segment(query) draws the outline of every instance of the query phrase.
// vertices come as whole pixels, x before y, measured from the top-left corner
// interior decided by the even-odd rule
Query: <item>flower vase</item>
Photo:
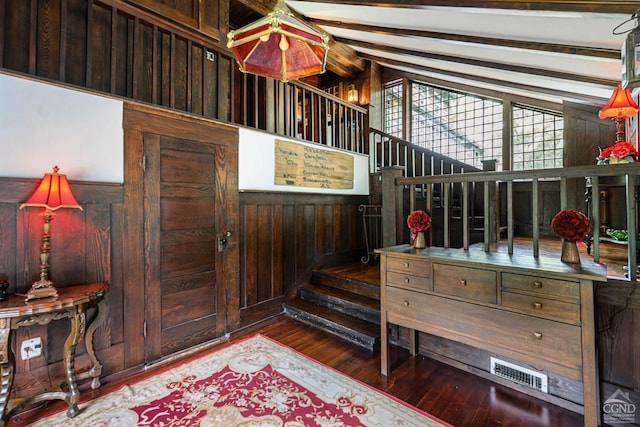
[[[576,242],[574,241],[568,241],[563,239],[562,243],[561,256],[561,261],[567,263],[580,264],[580,257]]]
[[[414,248],[419,249],[421,249],[426,248],[426,244],[425,235],[423,231],[417,233],[416,237],[413,243]]]

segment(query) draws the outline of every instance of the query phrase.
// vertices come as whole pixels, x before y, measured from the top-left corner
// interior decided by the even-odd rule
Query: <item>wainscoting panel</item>
[[[282,298],[309,277],[313,268],[325,264],[347,261],[361,257],[365,253],[362,226],[357,205],[367,202],[367,196],[340,196],[276,193],[246,193],[240,194],[241,258],[241,283],[240,296],[241,326],[245,326],[282,311]]]

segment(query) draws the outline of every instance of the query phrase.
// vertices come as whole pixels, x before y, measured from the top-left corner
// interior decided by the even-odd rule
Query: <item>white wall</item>
[[[59,166],[61,174],[66,174],[69,180],[123,183],[123,131],[122,126],[123,102],[0,73],[0,176],[22,178],[41,178],[45,172],[51,172],[53,166]]]
[[[325,147],[328,150],[333,150],[353,156],[354,164],[354,183],[353,188],[347,190],[277,185],[274,183],[275,165],[275,139],[294,142],[298,144],[307,145],[316,148],[324,147],[315,143],[306,143],[266,133],[256,131],[249,129],[239,128],[239,191],[271,191],[340,194],[363,195],[369,195],[369,161],[368,156],[356,153]]]

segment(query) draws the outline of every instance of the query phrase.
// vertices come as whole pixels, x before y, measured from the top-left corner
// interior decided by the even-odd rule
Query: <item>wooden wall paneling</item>
[[[323,254],[330,253],[335,251],[335,237],[333,225],[334,215],[334,207],[330,204],[321,204],[317,206],[318,214],[318,218],[316,246],[316,254]]]
[[[136,68],[134,76],[136,88],[137,92],[135,98],[141,101],[149,102],[153,102],[153,89],[154,78],[153,74],[155,57],[154,55],[155,47],[154,43],[155,39],[156,27],[140,20],[137,20],[138,33],[139,35],[136,39],[138,45],[134,45],[134,53],[136,58],[139,58],[138,62],[134,62]]]
[[[18,248],[16,224],[18,224],[18,230],[22,229],[17,220],[17,208],[15,203],[0,203],[0,280],[6,280],[10,283],[9,292],[13,293],[17,291],[17,280],[18,276],[17,265],[21,265],[24,261],[24,251],[21,244]]]
[[[190,76],[188,79],[188,90],[189,100],[187,109],[195,114],[204,115],[203,102],[204,97],[203,86],[203,77],[205,58],[205,52],[203,47],[191,44],[190,51],[191,60],[190,61],[191,67]]]
[[[282,236],[283,256],[279,264],[283,274],[283,294],[293,287],[297,278],[296,269],[296,260],[298,252],[296,245],[296,238],[295,233],[291,232],[296,226],[296,207],[293,200],[287,200],[282,203],[283,216],[282,223],[283,225],[281,234]]]
[[[5,9],[4,7],[0,7],[0,67],[4,67],[4,61],[5,41],[4,37],[5,31]],[[2,4],[6,5],[6,2]]]
[[[219,215],[216,216],[216,228],[220,233],[220,237],[227,237],[227,242],[223,251],[219,253],[218,266],[218,298],[226,309],[225,331],[222,330],[223,322],[218,323],[218,335],[222,334],[222,332],[236,330],[240,324],[240,235],[239,231],[240,223],[238,184],[239,152],[237,144],[226,144],[226,146],[216,145],[215,191]],[[234,134],[237,141],[239,135],[235,129]]]
[[[4,67],[21,72],[27,73],[29,69],[30,29],[31,29],[30,16],[30,12],[31,2],[20,0],[6,0],[4,4],[4,18],[3,25],[4,29],[3,54],[2,62]]]
[[[598,117],[599,107],[594,107],[569,103],[563,104],[563,114],[565,125],[564,139],[565,143],[565,153],[564,166],[594,165],[599,152],[598,147],[605,147],[614,143],[615,139],[615,124],[612,120],[608,119],[603,120]]]
[[[637,285],[632,285],[628,282],[609,279],[607,283],[598,284],[596,288],[596,308],[599,373],[601,389],[600,391],[601,401],[605,401],[618,391],[629,393],[629,397],[632,402],[640,401],[640,341],[636,333],[640,319],[640,296],[637,292]]]
[[[243,260],[242,275],[243,284],[241,294],[242,302],[241,307],[245,308],[257,303],[257,288],[258,284],[257,267],[259,254],[257,217],[258,207],[256,204],[252,204],[243,206],[242,232],[241,245],[243,254],[241,259]]]
[[[233,79],[232,68],[235,67],[235,62],[232,62],[230,58],[219,55],[217,57],[217,80],[218,84],[217,91],[217,105],[216,109],[217,111],[216,117],[223,121],[234,122],[238,119],[232,116],[232,106],[236,104],[236,100],[233,96],[233,91],[234,83]]]
[[[132,0],[132,3],[136,3],[140,5],[155,11],[159,14],[166,17],[189,26],[194,29],[198,29],[198,20],[200,12],[199,6],[200,0],[183,0],[179,1],[169,0]]]
[[[264,236],[245,242],[246,246],[241,257],[242,279],[240,290],[242,296],[241,325],[247,325],[259,320],[269,313],[274,314],[281,311],[282,298],[308,277],[313,267],[337,258],[344,261],[353,252],[357,252],[362,245],[357,230],[359,218],[358,205],[366,202],[367,197],[274,193],[257,193],[248,192],[240,194],[241,213],[244,235],[257,233]],[[249,249],[252,244],[259,248]]]
[[[201,30],[220,40],[224,37],[229,29],[229,0],[205,0],[201,2],[202,7],[201,12],[200,26]]]
[[[274,266],[271,278],[271,295],[274,297],[284,295],[284,287],[285,266],[283,265],[284,253],[284,239],[285,229],[283,228],[284,220],[284,210],[282,205],[275,205],[273,208],[273,221],[272,225],[273,235],[273,243],[271,249],[271,261]]]
[[[162,232],[161,223],[161,202],[160,198],[161,168],[161,137],[157,134],[144,133],[142,137],[143,141],[143,158],[144,166],[143,171],[144,179],[142,183],[143,195],[143,204],[142,208],[144,225],[144,233],[142,240],[144,251],[143,263],[140,267],[144,267],[145,275],[141,284],[144,289],[144,306],[143,316],[145,363],[158,358],[162,355],[162,304],[161,273],[163,266],[161,240],[158,235]]]
[[[296,277],[302,275],[309,266],[311,266],[315,257],[315,244],[316,238],[315,231],[315,206],[306,201],[296,205],[296,226],[295,231],[296,239],[295,244],[297,256],[297,261],[295,267]]]
[[[130,45],[133,39],[133,28],[132,21],[127,15],[120,11],[114,9],[112,20],[112,37],[108,45],[111,52],[111,80],[110,93],[125,97],[132,97],[132,88],[130,84],[132,80],[131,76],[132,66],[133,50]],[[115,48],[122,45],[121,49]]]
[[[635,388],[640,391],[638,384],[640,376],[640,361],[635,353],[634,348],[638,346],[640,341],[636,337],[634,325],[640,308],[634,287],[629,286],[628,282],[611,281],[605,285],[600,285],[597,289],[597,311],[596,315],[598,320],[598,348],[600,360],[600,377],[602,381],[631,389]]]
[[[272,294],[273,263],[271,250],[274,240],[273,225],[272,206],[259,205],[257,213],[258,225],[256,230],[257,234],[257,248],[258,255],[257,262],[257,278],[258,280],[256,292],[256,298],[258,302],[266,301],[276,296]]]
[[[88,45],[93,47],[89,51],[87,68],[88,72],[88,86],[96,90],[107,93],[111,92],[111,71],[112,51],[111,47],[112,35],[111,36],[113,14],[111,10],[93,5],[92,11],[89,15],[90,24],[88,37],[89,37]]]
[[[213,118],[217,117],[218,82],[218,64],[220,55],[205,48],[203,53],[205,58],[202,62],[202,94],[200,95],[202,99],[202,116]],[[206,59],[206,57],[209,52],[213,55],[213,60]]]
[[[93,32],[95,30],[93,10],[94,4],[94,0],[87,0],[88,8],[88,12],[86,18],[86,42],[87,46],[86,57],[86,65],[85,63],[86,75],[85,86],[89,88],[93,88],[93,60],[98,44],[94,41]]]
[[[127,239],[123,239],[122,252],[124,262],[122,274],[125,282],[125,298],[123,308],[124,320],[127,326],[124,331],[126,345],[124,355],[124,366],[129,367],[144,364],[145,356],[144,327],[145,311],[140,308],[145,306],[145,252],[143,231],[144,227],[144,202],[142,165],[144,151],[143,134],[140,130],[131,129],[127,122],[130,115],[125,113],[123,122],[124,132],[124,202],[122,230]]]
[[[61,10],[60,4],[60,0],[54,1],[38,2],[38,14],[37,27],[38,41],[36,44],[36,56],[38,60],[36,64],[36,75],[52,79],[59,79],[60,63],[60,58],[58,54],[61,40],[60,27],[61,18],[60,14]]]
[[[90,11],[88,2],[84,0],[68,0],[67,17],[67,33],[64,39],[67,44],[65,51],[66,57],[62,60],[65,64],[65,82],[80,86],[85,86],[87,79],[86,72],[88,45],[87,44],[87,16]]]

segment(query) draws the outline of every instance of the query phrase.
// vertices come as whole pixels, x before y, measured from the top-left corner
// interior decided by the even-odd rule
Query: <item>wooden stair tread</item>
[[[334,274],[333,272],[325,270],[319,270],[313,272],[313,282],[316,284],[327,286],[344,290],[353,293],[379,300],[380,298],[380,289],[379,282],[375,285],[358,280]]]
[[[342,337],[354,343],[373,351],[379,348],[380,342],[380,326],[348,315],[329,308],[325,307],[304,300],[296,299],[284,304],[285,312],[289,315],[301,321],[321,328],[329,332]]]
[[[317,294],[321,294],[348,302],[353,304],[362,306],[375,311],[380,312],[380,303],[379,299],[371,298],[367,296],[337,288],[312,284],[302,286],[303,289]]]

